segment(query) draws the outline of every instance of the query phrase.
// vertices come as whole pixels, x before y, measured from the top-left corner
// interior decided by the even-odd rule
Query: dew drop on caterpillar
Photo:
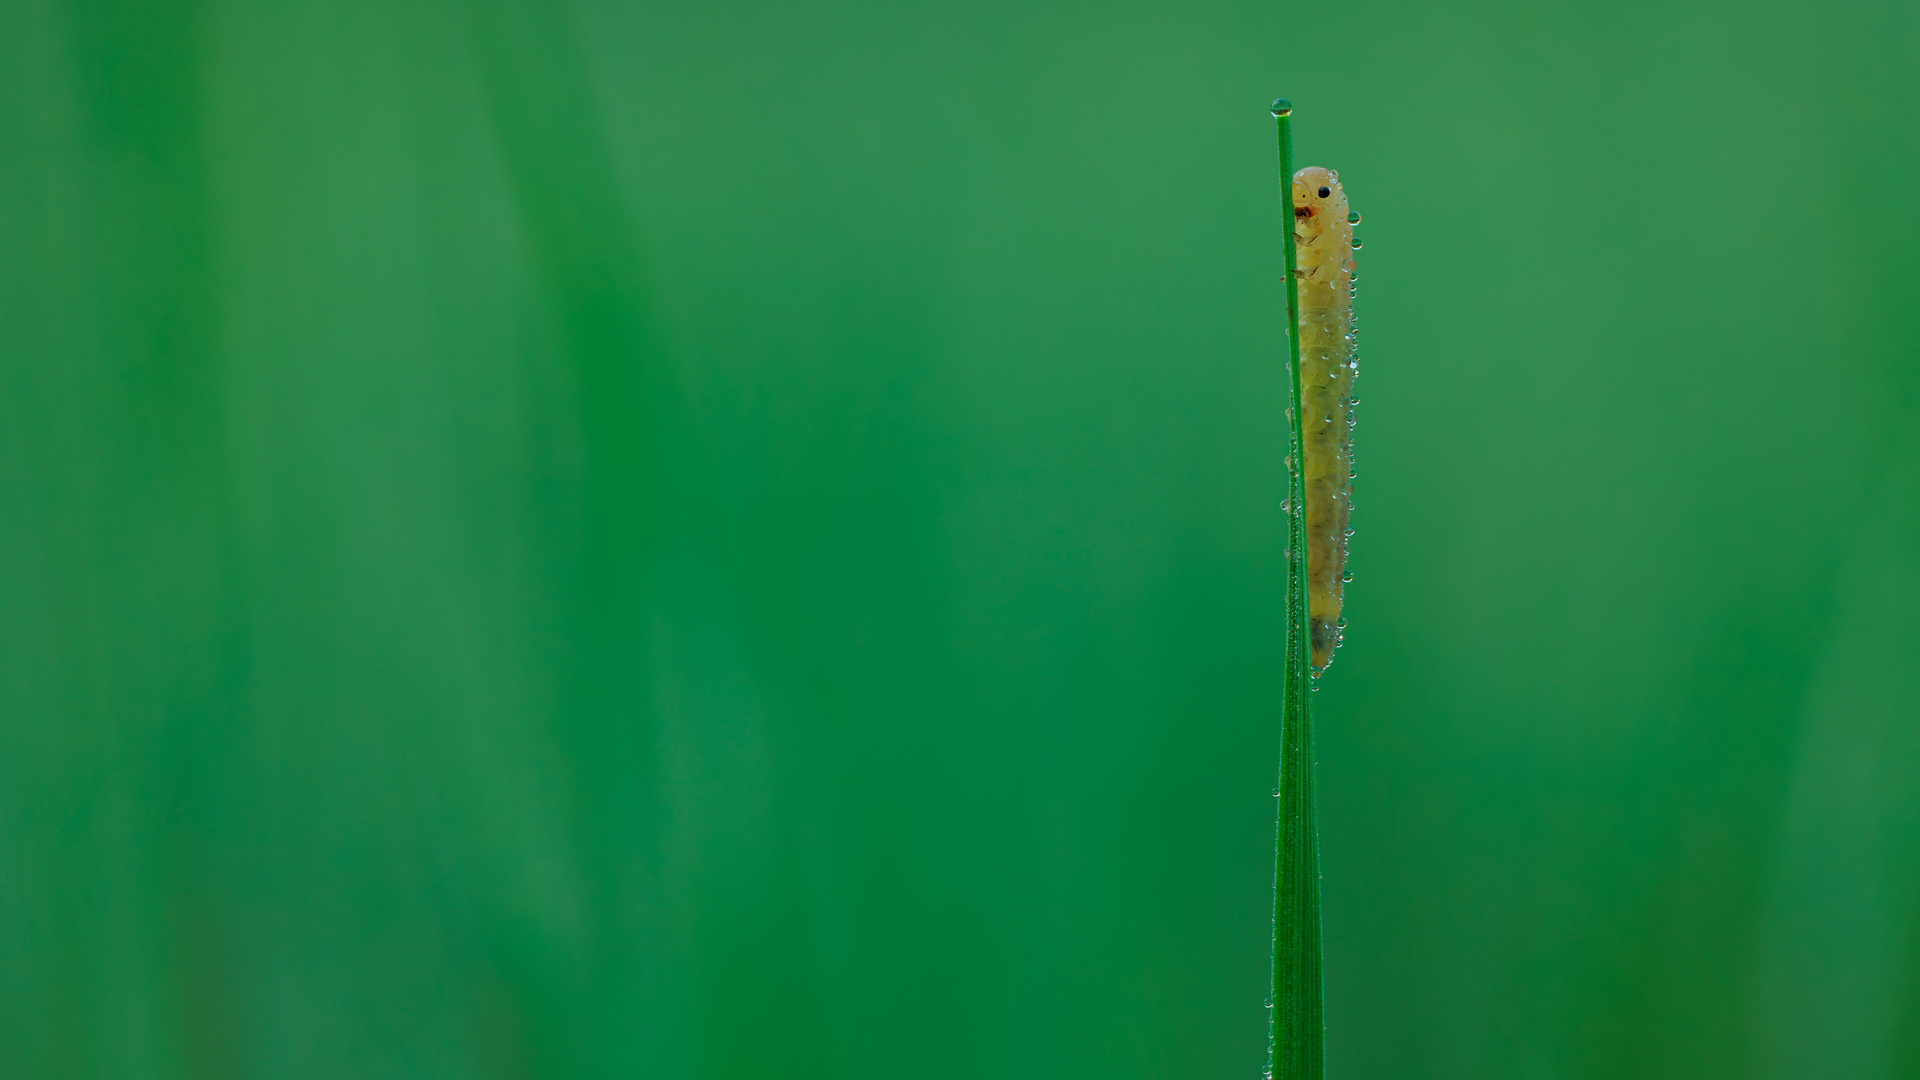
[[[1303,414],[1310,641],[1314,669],[1325,669],[1346,625],[1341,615],[1348,553],[1353,387],[1357,355],[1352,307],[1355,250],[1360,246],[1352,234],[1360,215],[1351,212],[1336,172],[1318,166],[1298,170],[1293,177],[1294,232],[1299,323],[1301,399]]]

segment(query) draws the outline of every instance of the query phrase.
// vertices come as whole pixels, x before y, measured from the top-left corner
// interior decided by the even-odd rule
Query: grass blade
[[[1288,411],[1287,626],[1279,772],[1270,1022],[1269,1075],[1274,1080],[1321,1080],[1324,1074],[1324,1036],[1320,880],[1310,700],[1310,658],[1300,339],[1296,252],[1293,238],[1291,108],[1285,99],[1274,101],[1283,209],[1290,407]]]

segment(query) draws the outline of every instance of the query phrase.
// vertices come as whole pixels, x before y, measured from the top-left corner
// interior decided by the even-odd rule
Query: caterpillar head
[[[1299,169],[1292,178],[1295,231],[1317,233],[1332,227],[1346,225],[1348,204],[1336,172],[1318,166]]]
[[[1336,172],[1319,166],[1300,169],[1293,177],[1294,235],[1297,258],[1296,278],[1302,290],[1300,301],[1306,308],[1324,308],[1335,303],[1351,286],[1353,233],[1348,203]]]

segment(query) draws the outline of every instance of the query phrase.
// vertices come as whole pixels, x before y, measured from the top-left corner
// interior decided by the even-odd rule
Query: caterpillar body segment
[[[1314,669],[1325,669],[1340,638],[1350,499],[1352,410],[1356,357],[1353,311],[1353,232],[1348,203],[1335,171],[1307,166],[1293,176],[1294,233],[1300,341],[1300,371],[1304,445],[1304,480],[1308,566],[1310,642]]]

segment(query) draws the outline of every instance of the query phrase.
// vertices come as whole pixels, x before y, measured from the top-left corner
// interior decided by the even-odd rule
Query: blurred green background
[[[0,10],[0,1074],[11,1077],[1255,1078],[1264,1060],[1282,573],[1280,222],[1269,98],[1294,100],[1299,162],[1337,167],[1363,214],[1361,420],[1350,641],[1318,694],[1332,1077],[1920,1077],[1920,16],[1912,3],[1240,4],[450,0],[8,0]]]

